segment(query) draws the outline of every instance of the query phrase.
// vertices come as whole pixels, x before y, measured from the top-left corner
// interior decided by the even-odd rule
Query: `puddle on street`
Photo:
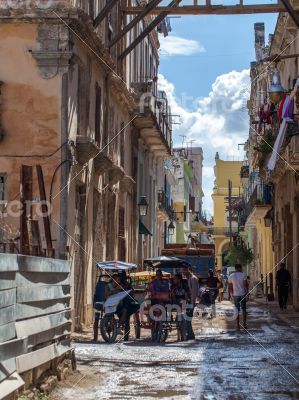
[[[139,393],[134,396],[140,398],[142,399],[147,398],[161,398],[175,399],[182,396],[186,396],[188,395],[188,391],[186,390],[159,390],[155,392],[147,391],[149,392]]]

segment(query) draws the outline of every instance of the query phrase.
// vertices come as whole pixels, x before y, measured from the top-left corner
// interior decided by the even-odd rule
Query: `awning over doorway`
[[[143,222],[139,219],[139,234],[149,235],[152,236],[152,234],[150,230],[145,226]]]

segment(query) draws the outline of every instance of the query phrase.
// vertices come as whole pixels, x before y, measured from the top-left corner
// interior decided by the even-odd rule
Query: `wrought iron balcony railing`
[[[159,211],[164,211],[168,216],[170,220],[174,219],[174,211],[171,206],[169,199],[165,192],[163,190],[159,190],[161,191],[158,191],[158,204],[157,206]]]
[[[263,205],[267,205],[271,204],[271,192],[270,187],[261,182],[255,186],[250,196],[248,204],[248,213],[250,214],[254,207]]]

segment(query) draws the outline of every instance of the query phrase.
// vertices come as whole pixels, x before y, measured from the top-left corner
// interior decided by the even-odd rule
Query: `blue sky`
[[[181,114],[180,125],[175,125],[173,134],[175,145],[181,145],[181,134],[188,136],[186,141],[195,140],[194,144],[202,145],[204,153],[204,159],[203,187],[205,194],[204,207],[212,213],[211,193],[214,181],[213,168],[215,152],[219,150],[221,159],[242,159],[243,153],[239,151],[237,145],[245,141],[248,135],[248,120],[246,109],[240,112],[245,98],[244,90],[248,92],[250,83],[249,78],[249,72],[250,62],[255,60],[253,26],[255,22],[264,22],[266,30],[266,42],[269,34],[274,32],[277,16],[273,14],[259,14],[255,15],[221,16],[187,16],[171,19],[172,31],[165,40],[160,34],[161,45],[160,76],[161,88],[167,91],[174,114]]]

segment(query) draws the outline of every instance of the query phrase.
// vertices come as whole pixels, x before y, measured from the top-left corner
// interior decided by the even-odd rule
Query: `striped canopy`
[[[128,263],[114,260],[114,261],[99,262],[96,264],[98,268],[105,270],[129,270],[136,269],[136,264]]]

